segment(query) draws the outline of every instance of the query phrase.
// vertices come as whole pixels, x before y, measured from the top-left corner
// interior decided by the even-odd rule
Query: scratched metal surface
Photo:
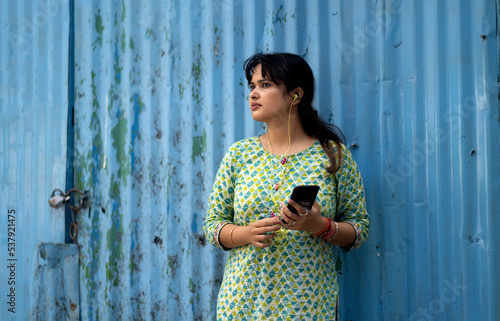
[[[242,69],[244,59],[257,51],[291,51],[306,57],[318,77],[316,103],[322,116],[342,127],[363,175],[372,222],[370,239],[362,249],[341,256],[343,272],[341,279],[341,320],[493,320],[499,317],[496,309],[499,259],[495,246],[500,242],[493,229],[499,224],[499,146],[497,1],[265,1],[117,1],[75,2],[75,106],[75,170],[77,187],[91,190],[95,202],[103,204],[104,212],[96,206],[79,218],[81,254],[81,320],[212,320],[226,254],[207,245],[202,229],[208,195],[219,163],[229,145],[239,139],[263,132],[252,120],[247,105],[248,94]]]
[[[69,5],[67,0],[52,3],[40,1],[1,1],[0,14],[0,221],[0,320],[39,320],[37,310],[55,308],[56,301],[63,304],[72,291],[78,293],[78,286],[69,289],[65,298],[51,298],[50,291],[62,284],[56,279],[43,281],[38,273],[40,243],[64,243],[64,210],[56,210],[49,207],[47,202],[54,188],[65,188],[66,172],[68,97],[68,63]],[[16,215],[14,242],[8,240],[8,211]],[[15,288],[15,313],[8,311],[13,306],[6,304],[10,301],[11,287]],[[9,253],[15,253],[17,261],[8,263]],[[7,269],[9,263],[16,263],[15,271]],[[14,246],[16,251],[7,251]],[[39,303],[49,303],[42,307]]]

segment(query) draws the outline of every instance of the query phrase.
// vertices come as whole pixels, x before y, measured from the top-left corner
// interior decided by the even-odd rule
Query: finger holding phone
[[[309,231],[314,233],[320,230],[323,225],[323,219],[321,213],[321,209],[319,204],[316,200],[316,196],[320,187],[313,185],[302,185],[300,186],[296,186],[293,190],[287,205],[283,202],[280,210],[282,219],[280,223],[282,226],[288,229]]]
[[[281,208],[281,215],[282,219],[280,222],[281,225],[287,229],[309,231],[314,233],[320,230],[323,224],[323,218],[321,214],[321,209],[319,203],[315,200],[311,208],[312,209],[307,209],[291,199],[287,202],[297,210],[297,214],[293,213],[287,206],[283,201]],[[302,214],[304,215],[299,215],[298,213]]]

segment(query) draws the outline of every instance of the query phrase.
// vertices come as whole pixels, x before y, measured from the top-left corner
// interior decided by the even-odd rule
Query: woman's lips
[[[261,105],[257,103],[252,103],[251,105],[251,109],[254,110],[259,109],[257,108],[261,107]]]

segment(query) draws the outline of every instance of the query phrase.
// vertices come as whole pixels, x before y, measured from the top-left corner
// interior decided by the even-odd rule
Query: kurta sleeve
[[[348,223],[355,229],[356,237],[354,244],[342,250],[348,251],[354,248],[358,248],[366,242],[369,232],[369,216],[366,209],[366,205],[364,189],[361,174],[349,150],[342,145],[343,161],[341,169],[336,173],[338,180],[338,196],[336,221]]]
[[[218,171],[208,203],[208,211],[206,219],[204,223],[204,230],[206,239],[213,245],[221,248],[225,250],[230,250],[223,247],[219,240],[219,235],[221,230],[226,224],[233,223],[234,213],[234,203],[235,181],[234,174],[235,170],[234,166],[235,160],[233,156],[235,151],[233,146],[228,151],[222,161]]]

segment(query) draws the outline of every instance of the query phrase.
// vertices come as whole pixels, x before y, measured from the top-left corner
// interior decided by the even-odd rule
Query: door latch
[[[90,201],[90,192],[88,191],[83,192],[76,188],[72,188],[66,193],[59,189],[55,189],[52,194],[48,202],[51,207],[57,209],[65,205],[67,205],[71,211],[72,215],[72,222],[70,226],[69,234],[71,239],[75,240],[78,235],[78,228],[76,218],[76,213],[80,211],[83,208],[88,208]],[[80,204],[72,205],[70,201],[72,193],[77,193],[81,195],[80,200]]]

